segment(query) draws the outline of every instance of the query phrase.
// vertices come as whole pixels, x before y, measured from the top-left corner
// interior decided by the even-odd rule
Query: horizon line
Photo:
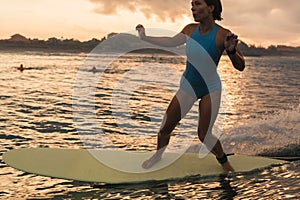
[[[100,41],[107,39],[111,36],[115,35],[116,34],[121,34],[123,33],[111,32],[110,32],[100,38],[93,37],[87,40],[82,40],[74,38],[68,38],[63,36],[59,37],[57,37],[53,36],[46,39],[33,38],[22,35],[24,34],[16,33],[10,36],[10,38],[4,39],[5,38],[0,38],[0,40],[9,40],[14,36],[18,35],[23,37],[30,41],[35,40],[46,41],[52,38],[55,38],[62,41],[65,40],[72,40],[81,42],[85,42],[90,41],[94,39],[96,39]],[[300,48],[300,44],[299,46],[288,45],[282,44],[271,44],[265,47],[260,44],[253,44],[247,43],[241,40],[240,41],[250,47],[251,46],[253,46],[257,48],[267,48],[273,46],[278,47],[283,46],[287,47]]]

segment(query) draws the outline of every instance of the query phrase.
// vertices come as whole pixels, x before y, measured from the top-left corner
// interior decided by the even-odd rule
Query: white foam
[[[290,144],[300,143],[300,134],[299,136],[300,128],[300,105],[295,106],[285,110],[280,110],[274,113],[266,115],[262,118],[250,119],[246,121],[241,125],[230,129],[225,132],[229,132],[226,137],[224,137],[222,142],[224,146],[227,151],[234,152],[242,154],[256,154],[263,151],[267,149],[281,148]]]

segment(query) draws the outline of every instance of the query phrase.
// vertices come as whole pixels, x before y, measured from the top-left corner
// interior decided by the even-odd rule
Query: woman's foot
[[[230,163],[229,162],[226,154],[224,153],[223,157],[219,158],[217,157],[218,162],[222,165],[223,170],[226,172],[234,172],[234,170]]]
[[[229,162],[228,160],[227,162],[226,162],[222,164],[221,164],[224,171],[227,172],[234,172],[234,170],[230,163]]]
[[[142,166],[144,169],[148,169],[152,167],[154,165],[161,160],[162,155],[156,152],[152,157],[147,160],[143,162]]]

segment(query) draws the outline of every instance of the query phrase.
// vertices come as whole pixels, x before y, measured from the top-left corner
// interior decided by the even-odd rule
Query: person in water
[[[21,65],[20,63],[20,67],[18,67],[16,68],[22,72],[26,69],[25,68],[22,63]]]
[[[187,57],[186,68],[181,79],[180,87],[171,101],[166,111],[160,128],[157,135],[157,149],[154,155],[147,160],[142,164],[143,168],[148,169],[160,160],[164,151],[169,143],[171,133],[179,122],[191,108],[195,101],[199,100],[199,114],[197,134],[200,140],[213,153],[225,172],[229,172],[234,171],[226,155],[218,138],[212,134],[212,128],[219,111],[221,95],[221,82],[216,69],[223,51],[226,51],[234,67],[239,71],[243,71],[245,67],[245,62],[242,54],[238,47],[238,36],[234,34],[229,30],[224,28],[216,23],[216,20],[221,21],[222,5],[220,0],[191,0],[191,10],[196,23],[192,23],[185,26],[181,32],[172,37],[153,37],[145,35],[145,28],[140,24],[135,27],[138,32],[141,39],[153,44],[169,47],[178,46],[186,43],[186,53]]]

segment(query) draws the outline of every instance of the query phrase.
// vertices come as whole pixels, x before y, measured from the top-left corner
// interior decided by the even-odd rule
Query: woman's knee
[[[209,129],[204,129],[202,126],[202,128],[198,128],[198,132],[197,130],[198,134],[198,137],[201,142],[204,143],[205,138],[211,136],[211,131],[207,130]]]
[[[203,143],[205,139],[206,135],[206,131],[205,133],[204,130],[203,130],[199,128],[198,127],[198,131],[196,132],[198,132],[198,136],[199,140]]]

